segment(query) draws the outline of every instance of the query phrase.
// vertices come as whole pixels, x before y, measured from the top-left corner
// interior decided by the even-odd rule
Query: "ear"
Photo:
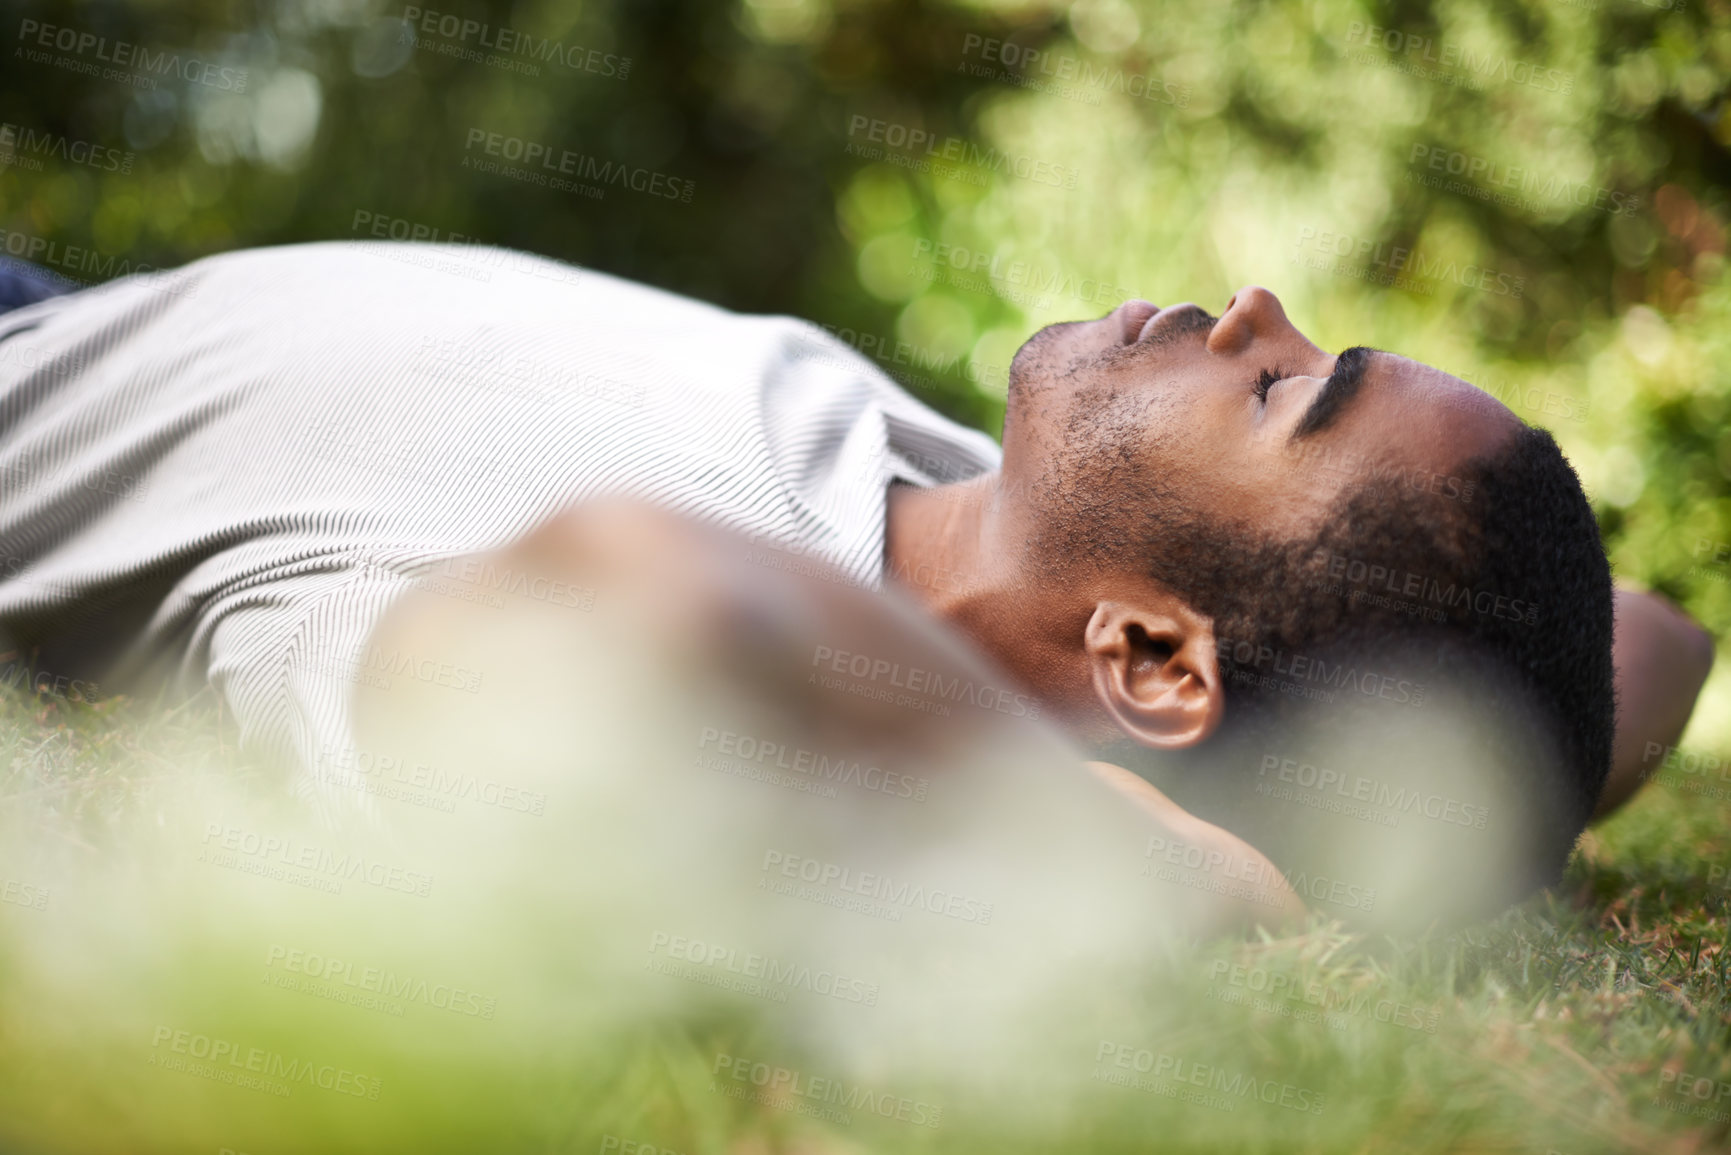
[[[1100,601],[1085,628],[1083,643],[1097,699],[1120,729],[1139,744],[1158,749],[1179,749],[1199,744],[1216,730],[1224,713],[1224,689],[1219,669],[1212,621],[1176,597],[1134,603]]]

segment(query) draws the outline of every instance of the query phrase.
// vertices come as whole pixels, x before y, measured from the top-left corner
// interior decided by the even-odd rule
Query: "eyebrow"
[[[1289,437],[1289,443],[1320,433],[1333,423],[1357,392],[1370,355],[1374,350],[1368,347],[1356,346],[1342,351],[1337,357],[1333,371],[1307,409]]]

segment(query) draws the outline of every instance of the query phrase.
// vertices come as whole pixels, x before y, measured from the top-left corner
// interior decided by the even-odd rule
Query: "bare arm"
[[[477,602],[416,590],[397,603],[376,628],[374,644],[388,652],[433,653],[487,673],[481,696],[457,696],[417,684],[357,692],[354,721],[364,745],[422,746],[448,763],[469,747],[480,757],[552,718],[573,714],[565,733],[580,733],[581,688],[567,669],[606,654],[612,680],[642,678],[647,715],[665,730],[687,724],[757,735],[791,750],[822,751],[930,779],[930,797],[920,805],[885,809],[882,798],[844,798],[801,817],[733,814],[734,823],[791,822],[789,837],[816,838],[818,826],[849,813],[834,837],[855,857],[900,856],[911,843],[974,847],[981,870],[1007,858],[1055,883],[1066,877],[1091,890],[1090,902],[1113,890],[1164,930],[1206,937],[1256,925],[1287,926],[1304,908],[1273,864],[1240,839],[1189,814],[1130,772],[1101,764],[1081,766],[1081,756],[1024,695],[1005,697],[1008,678],[988,668],[939,623],[909,605],[828,579],[806,558],[781,566],[744,541],[645,507],[611,503],[575,509],[521,542],[480,560],[496,571],[594,591],[592,614],[532,604],[492,610]],[[691,807],[687,821],[707,821],[693,781],[677,781],[666,803]]]
[[[1184,861],[1186,849],[1192,845],[1203,850],[1203,863],[1218,862],[1231,877],[1255,879],[1253,884],[1241,889],[1233,901],[1254,904],[1244,917],[1245,922],[1255,921],[1274,929],[1296,927],[1309,910],[1271,861],[1251,844],[1222,828],[1186,811],[1163,792],[1133,772],[1109,762],[1087,762],[1085,766],[1148,817],[1178,852],[1174,857]],[[1206,870],[1198,875],[1196,881],[1206,881]]]
[[[1656,594],[1619,587],[1615,596],[1614,664],[1618,701],[1612,765],[1594,820],[1604,818],[1628,800],[1662,760],[1664,748],[1674,745],[1683,733],[1714,658],[1713,639],[1673,604]]]

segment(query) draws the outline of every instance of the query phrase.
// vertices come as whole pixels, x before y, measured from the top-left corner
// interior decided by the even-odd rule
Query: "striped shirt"
[[[795,318],[746,316],[540,257],[483,247],[329,243],[237,252],[47,300],[0,316],[0,647],[34,652],[37,674],[101,679],[106,691],[163,673],[185,692],[213,684],[238,720],[243,743],[306,768],[350,742],[346,702],[356,680],[377,675],[360,661],[375,622],[411,584],[437,579],[463,555],[506,546],[573,502],[604,495],[634,496],[830,564],[867,589],[881,585],[888,484],[956,481],[998,466],[996,443],[921,406],[846,344]],[[547,595],[582,600],[577,589]]]

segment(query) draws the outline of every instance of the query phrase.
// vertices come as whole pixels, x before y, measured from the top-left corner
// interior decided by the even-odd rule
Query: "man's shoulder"
[[[247,301],[264,308],[352,314],[354,307],[394,303],[411,312],[418,303],[434,313],[449,309],[536,326],[555,319],[589,329],[598,325],[623,337],[636,330],[657,335],[655,345],[681,344],[684,337],[702,339],[724,330],[731,348],[759,345],[811,355],[813,345],[832,358],[850,360],[851,351],[816,324],[790,316],[746,314],[679,293],[538,253],[485,244],[358,239],[342,239],[236,249],[108,283],[102,296],[164,290],[186,298],[204,297],[232,316],[238,301]]]

